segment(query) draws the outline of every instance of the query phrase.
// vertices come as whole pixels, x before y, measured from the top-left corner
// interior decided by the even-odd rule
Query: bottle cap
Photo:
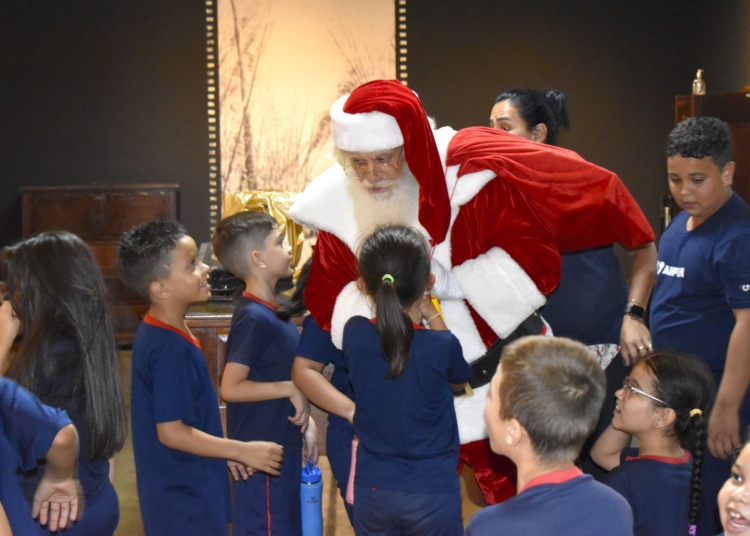
[[[307,464],[303,466],[301,473],[301,481],[304,483],[316,483],[320,481],[322,477],[322,471],[316,466],[314,462],[307,462]]]

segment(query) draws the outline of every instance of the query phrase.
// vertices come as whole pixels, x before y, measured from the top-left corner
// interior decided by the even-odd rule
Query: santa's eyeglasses
[[[396,154],[389,156],[378,156],[373,163],[365,160],[359,160],[352,162],[344,168],[345,174],[350,178],[358,180],[365,180],[370,173],[379,179],[390,179],[396,177],[399,170],[399,164],[403,149]]]

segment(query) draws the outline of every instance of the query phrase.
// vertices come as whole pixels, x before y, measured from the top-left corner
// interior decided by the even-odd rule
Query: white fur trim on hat
[[[331,107],[330,114],[332,122],[333,140],[336,147],[345,151],[372,152],[390,149],[401,146],[405,143],[400,128],[395,118],[389,115],[376,111],[364,113],[350,114],[343,111],[344,105],[350,95],[343,95]]]

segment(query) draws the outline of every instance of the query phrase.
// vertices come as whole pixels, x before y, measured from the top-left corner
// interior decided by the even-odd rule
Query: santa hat
[[[443,167],[428,118],[416,94],[396,80],[376,80],[358,87],[353,92],[338,99],[333,105],[330,112],[333,126],[333,139],[336,146],[344,151],[373,152],[404,146],[405,159],[420,188],[419,203],[419,221],[430,235],[434,245],[442,242],[446,236],[450,220],[450,207]]]

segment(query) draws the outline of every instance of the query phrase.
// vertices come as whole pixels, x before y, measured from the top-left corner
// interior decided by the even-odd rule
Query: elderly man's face
[[[402,146],[396,148],[375,152],[347,152],[345,172],[351,178],[359,181],[362,186],[371,194],[375,196],[387,196],[403,177],[403,167],[404,159]]]

